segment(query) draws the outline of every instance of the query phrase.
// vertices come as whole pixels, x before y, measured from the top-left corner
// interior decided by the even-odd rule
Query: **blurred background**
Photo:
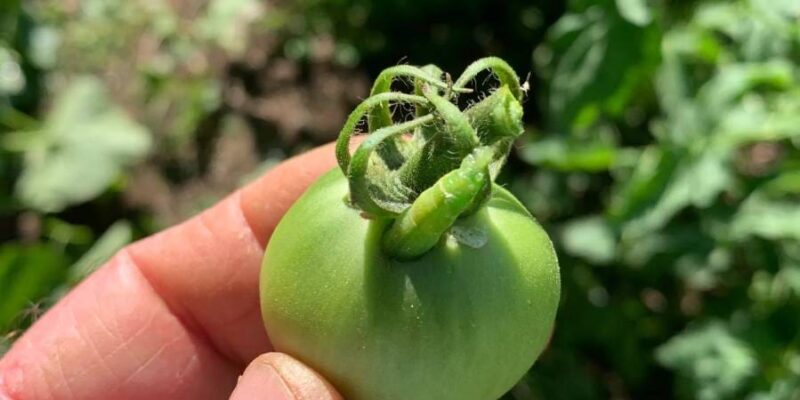
[[[672,1],[624,0],[499,1],[489,0],[43,0],[1,0],[0,13],[0,353],[55,300],[125,244],[187,218],[289,156],[334,139],[347,114],[367,93],[371,81],[382,68],[399,63],[436,64],[456,76],[475,58],[494,54],[507,60],[532,86],[525,104],[526,132],[499,181],[511,188],[553,236],[562,262],[563,296],[553,343],[525,379],[503,399],[800,399],[800,2],[796,0]]]

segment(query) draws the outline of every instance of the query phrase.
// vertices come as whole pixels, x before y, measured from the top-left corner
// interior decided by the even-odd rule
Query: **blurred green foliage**
[[[621,0],[518,1],[430,0],[421,4],[397,0],[195,1],[91,0],[69,1],[0,2],[0,237],[0,331],[7,332],[0,350],[65,291],[127,243],[191,215],[289,155],[334,138],[347,113],[367,92],[369,79],[386,66],[400,62],[435,63],[455,73],[476,57],[492,54],[506,58],[532,85],[525,105],[527,132],[501,178],[552,234],[561,259],[564,294],[553,341],[531,372],[505,399],[673,398],[778,400],[800,398],[800,40],[800,2],[793,0],[675,1]]]

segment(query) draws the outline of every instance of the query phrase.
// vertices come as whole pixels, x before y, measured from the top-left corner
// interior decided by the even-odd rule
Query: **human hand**
[[[328,145],[286,161],[250,185],[236,192],[195,218],[126,247],[60,301],[27,331],[0,361],[0,400],[57,399],[220,399],[321,400],[341,398],[323,378],[299,362],[286,355],[273,353],[262,322],[259,306],[259,273],[264,247],[279,220],[291,205],[317,177],[336,165],[332,146]]]

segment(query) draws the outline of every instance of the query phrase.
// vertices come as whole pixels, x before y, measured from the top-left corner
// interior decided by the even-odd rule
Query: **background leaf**
[[[615,258],[616,239],[612,227],[601,216],[594,216],[569,221],[563,228],[561,241],[566,251],[574,255],[582,257],[596,264],[605,264],[610,262]]]
[[[0,330],[4,331],[18,324],[17,318],[37,318],[44,308],[37,303],[41,297],[54,289],[63,278],[65,270],[63,262],[56,249],[46,245],[23,245],[10,243],[0,246],[0,293],[3,293],[3,300],[0,304]]]
[[[746,380],[756,373],[756,361],[753,356],[752,350],[743,342],[733,336],[723,324],[718,322],[712,322],[677,335],[657,350],[656,357],[660,363],[675,369],[689,377],[695,386],[698,399],[715,399],[732,395],[744,385]]]
[[[526,132],[497,180],[521,200],[550,235],[560,260],[563,293],[556,327],[547,349],[522,381],[502,399],[797,399],[800,366],[800,251],[796,205],[800,199],[800,2],[793,0],[562,0],[556,1],[430,0],[421,4],[402,0],[186,1],[137,0],[21,1],[0,1],[0,81],[6,84],[0,100],[0,256],[0,308],[8,306],[0,353],[51,303],[131,240],[186,220],[285,158],[334,139],[347,115],[369,92],[369,83],[386,65],[435,63],[455,75],[476,58],[492,54],[506,59],[529,85],[524,104]]]
[[[150,140],[146,130],[128,118],[123,112],[112,105],[99,81],[89,78],[76,80],[55,102],[50,118],[46,120],[41,131],[26,134],[39,136],[25,152],[25,167],[17,185],[19,198],[28,206],[46,212],[57,212],[70,205],[82,202],[97,196],[108,187],[124,168],[146,154],[150,145]]]

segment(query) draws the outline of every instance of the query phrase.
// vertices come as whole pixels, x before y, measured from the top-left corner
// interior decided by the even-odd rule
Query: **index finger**
[[[83,399],[106,398],[221,398],[230,393],[241,370],[252,358],[271,349],[259,312],[258,276],[264,246],[282,215],[316,177],[336,166],[333,146],[327,145],[284,162],[255,182],[236,192],[196,217],[125,248],[60,301],[24,334],[0,362],[0,398],[24,399],[33,398]]]

